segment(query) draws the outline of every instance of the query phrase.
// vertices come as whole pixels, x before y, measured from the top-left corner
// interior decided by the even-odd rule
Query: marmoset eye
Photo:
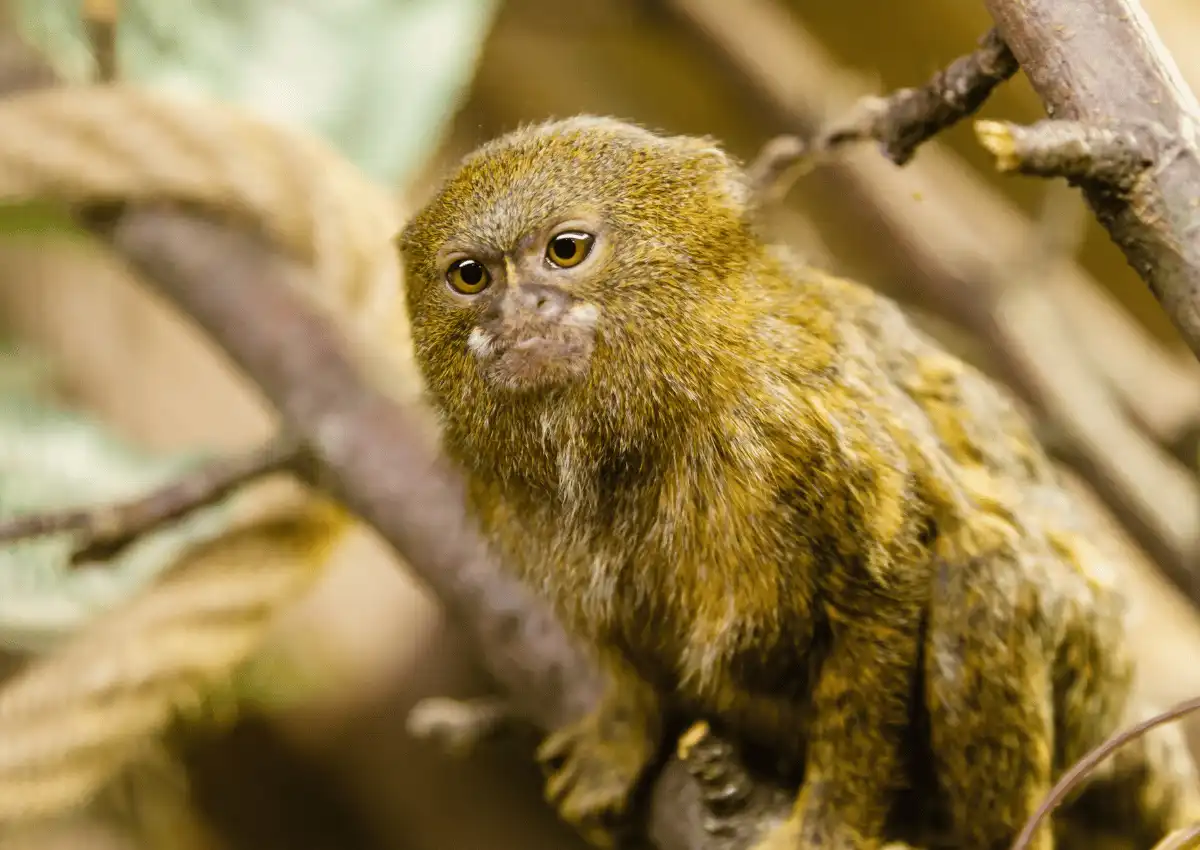
[[[470,258],[457,261],[451,265],[446,274],[447,283],[454,290],[460,293],[470,295],[477,294],[487,288],[491,281],[491,275],[483,264]]]
[[[594,242],[594,237],[581,231],[567,231],[554,236],[547,246],[546,257],[552,264],[561,268],[568,268],[576,266],[586,258]]]

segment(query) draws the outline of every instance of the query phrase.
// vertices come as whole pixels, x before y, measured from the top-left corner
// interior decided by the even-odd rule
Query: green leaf
[[[325,137],[368,174],[389,184],[405,180],[429,158],[473,78],[478,56],[500,3],[496,0],[253,0],[123,0],[117,36],[118,61],[123,78],[168,90],[199,92],[245,105],[266,116],[308,129]],[[51,54],[62,71],[76,79],[87,79],[93,65],[81,20],[81,0],[15,0],[14,11],[25,36]]]
[[[9,382],[0,392],[0,516],[90,506],[135,498],[172,480],[208,459],[199,453],[151,453],[120,439],[93,418],[56,407]],[[0,646],[21,652],[45,649],[137,591],[177,560],[193,544],[216,537],[229,524],[232,498],[138,539],[107,564],[72,566],[69,560],[81,541],[76,533],[59,534],[8,544],[0,549]]]

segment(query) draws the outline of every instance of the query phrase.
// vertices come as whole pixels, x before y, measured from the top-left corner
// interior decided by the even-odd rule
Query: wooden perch
[[[1161,303],[1195,354],[1200,357],[1200,152],[1200,106],[1137,0],[983,0],[998,28],[1053,119],[1085,125],[1082,138],[1093,140],[1104,130],[1136,146],[1139,155],[1154,162],[1139,178],[1116,191],[1104,180],[1079,180],[1093,212]],[[1080,141],[1068,142],[1079,151]]]
[[[994,155],[998,170],[1045,177],[1064,177],[1079,183],[1099,185],[1121,192],[1132,190],[1138,179],[1152,163],[1150,137],[1131,128],[1092,127],[1078,122],[1049,120],[1027,127],[999,121],[978,121],[975,129],[982,144]]]
[[[979,49],[956,59],[920,87],[899,89],[885,97],[862,97],[849,117],[835,124],[823,134],[823,144],[833,146],[855,140],[872,139],[879,142],[884,155],[898,166],[909,161],[920,144],[973,113],[981,106],[996,86],[1013,76],[1018,69],[1017,61],[994,29],[982,37]]]

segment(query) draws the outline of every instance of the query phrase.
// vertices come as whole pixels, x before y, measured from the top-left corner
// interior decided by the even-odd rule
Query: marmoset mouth
[[[468,347],[476,359],[483,375],[495,386],[510,391],[544,390],[584,377],[588,372],[594,347],[599,310],[594,304],[580,301],[564,312],[557,312],[549,316],[533,316],[523,313],[504,315],[475,327],[468,338]]]
[[[475,327],[467,343],[480,366],[482,374],[495,386],[512,391],[544,390],[584,377],[588,371],[594,346],[593,330],[559,324],[533,333],[496,335]]]

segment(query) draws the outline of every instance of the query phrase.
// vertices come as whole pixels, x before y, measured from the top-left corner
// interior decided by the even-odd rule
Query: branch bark
[[[883,155],[899,166],[910,160],[920,144],[978,110],[996,86],[1013,76],[1018,69],[1017,61],[994,29],[982,37],[979,49],[956,59],[920,87],[899,89],[885,97],[865,97],[860,100],[851,116],[824,134],[824,143],[835,146],[851,140],[874,139],[880,143]]]
[[[181,518],[200,507],[215,503],[250,481],[298,466],[303,461],[303,447],[288,436],[280,436],[244,455],[219,458],[157,489],[129,501],[56,512],[22,514],[0,521],[0,545],[23,539],[65,532],[75,532],[81,535],[80,546],[72,558],[75,563],[110,559],[136,538],[160,526]]]
[[[1102,180],[1079,180],[1093,212],[1164,307],[1194,353],[1200,358],[1200,213],[1195,202],[1200,196],[1200,106],[1137,0],[983,0],[998,28],[1053,119],[1079,122],[1095,129],[1147,131],[1154,140],[1141,152],[1155,163],[1134,184],[1117,190]]]
[[[1099,184],[1121,192],[1131,191],[1145,171],[1153,162],[1149,152],[1153,149],[1153,137],[1130,128],[1104,128],[1063,120],[1049,120],[1025,127],[1001,121],[978,121],[975,127],[980,141],[996,158],[999,171],[1047,177],[1064,177],[1073,182]]]

